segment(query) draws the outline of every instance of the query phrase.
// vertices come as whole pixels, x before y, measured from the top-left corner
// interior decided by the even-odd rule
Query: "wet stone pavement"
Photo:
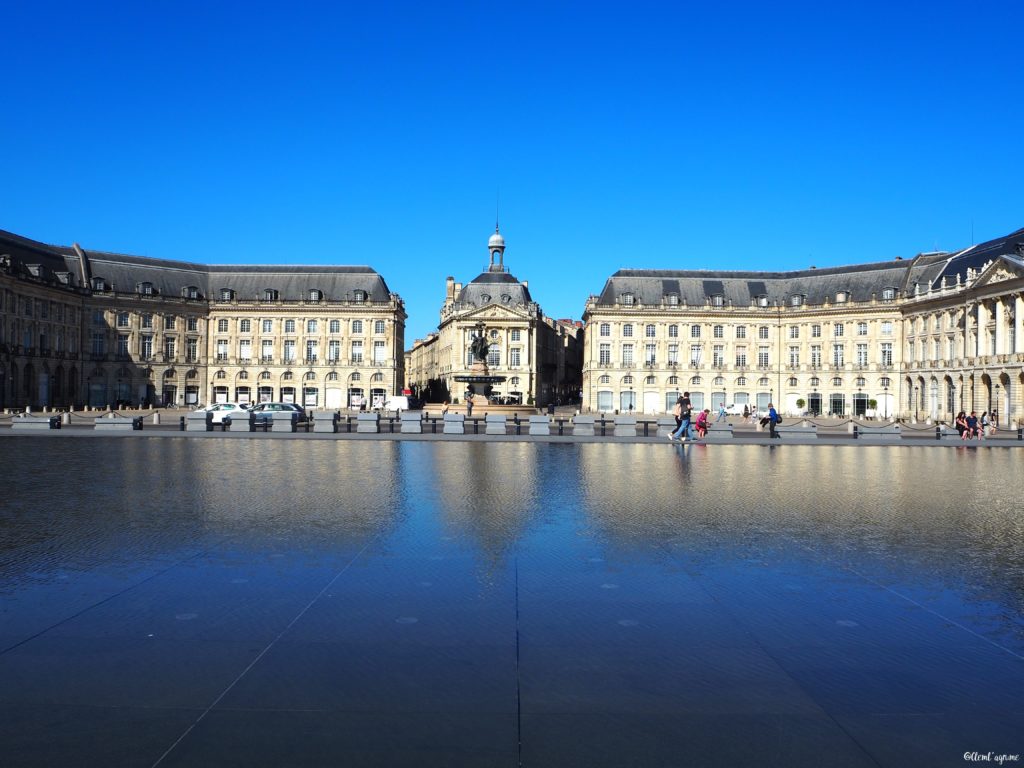
[[[1024,756],[1024,562],[1020,505],[1024,484],[1013,451],[939,451],[918,447],[612,444],[434,443],[160,439],[23,440],[0,436],[8,483],[0,503],[0,766],[960,766],[966,753]]]

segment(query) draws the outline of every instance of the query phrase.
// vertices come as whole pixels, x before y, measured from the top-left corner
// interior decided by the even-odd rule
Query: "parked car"
[[[263,402],[252,406],[245,415],[246,419],[250,417],[254,418],[256,423],[261,423],[273,420],[275,413],[287,412],[291,412],[295,413],[294,420],[299,423],[304,423],[308,420],[308,416],[303,408],[297,404],[289,403]]]
[[[230,422],[231,415],[237,416],[245,412],[249,404],[233,402],[225,402],[213,404],[197,410],[210,412],[213,414],[212,419],[213,423],[222,423],[226,418]]]

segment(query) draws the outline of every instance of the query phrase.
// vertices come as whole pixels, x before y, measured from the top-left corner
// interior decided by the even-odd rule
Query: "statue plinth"
[[[470,365],[470,370],[473,375],[488,375],[489,369],[485,360],[476,360]]]

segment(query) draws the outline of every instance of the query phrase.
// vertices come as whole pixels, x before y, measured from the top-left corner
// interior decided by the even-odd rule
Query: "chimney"
[[[454,301],[455,289],[455,284],[453,276],[448,276],[446,279],[446,300],[450,301]]]

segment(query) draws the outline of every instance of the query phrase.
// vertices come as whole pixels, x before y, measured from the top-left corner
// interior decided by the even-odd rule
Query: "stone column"
[[[1002,298],[997,298],[995,302],[995,353],[999,355],[1006,354],[1004,325],[1005,321],[1005,306]]]
[[[978,357],[988,353],[984,341],[984,337],[989,316],[988,310],[983,301],[978,301],[976,308],[976,323],[975,346],[974,355]]]
[[[1020,353],[1024,352],[1024,297],[1018,293],[1014,298],[1014,314],[1013,321],[1014,325],[1013,344],[1013,353]]]

